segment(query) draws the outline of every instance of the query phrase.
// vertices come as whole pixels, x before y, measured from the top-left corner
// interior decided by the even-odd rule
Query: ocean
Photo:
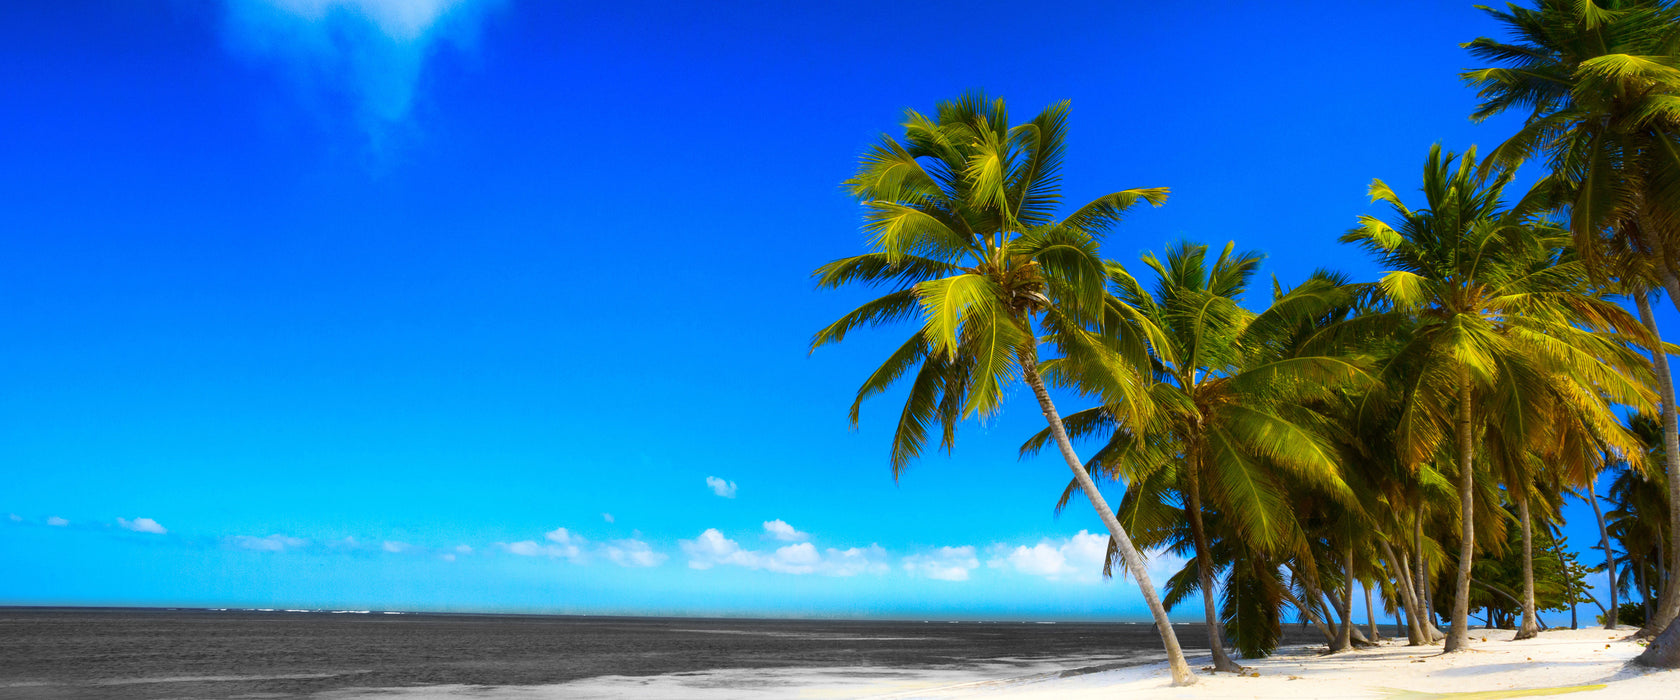
[[[301,611],[51,608],[0,608],[0,698],[111,698],[474,697],[778,697],[821,686],[835,696],[885,695],[877,691],[1082,673],[1163,659],[1153,625],[1126,623],[777,620]],[[1205,627],[1177,624],[1179,638],[1188,650],[1205,649]],[[1315,641],[1316,633],[1289,625],[1289,642]]]

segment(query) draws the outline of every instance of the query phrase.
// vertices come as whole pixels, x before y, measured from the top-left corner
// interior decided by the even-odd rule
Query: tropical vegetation
[[[1607,627],[1636,618],[1652,638],[1644,662],[1680,666],[1680,431],[1667,355],[1650,303],[1663,294],[1680,310],[1680,11],[1672,2],[1540,0],[1535,5],[1486,10],[1510,35],[1464,44],[1482,66],[1461,75],[1481,96],[1473,120],[1517,110],[1526,118],[1513,135],[1486,153],[1429,146],[1415,196],[1374,179],[1368,195],[1383,210],[1359,213],[1340,241],[1369,255],[1384,272],[1372,281],[1325,269],[1292,286],[1274,279],[1267,294],[1253,294],[1263,254],[1183,240],[1132,261],[1104,256],[1129,209],[1166,202],[1166,187],[1118,190],[1076,207],[1062,206],[1059,175],[1066,153],[1069,105],[1059,102],[1021,123],[1012,122],[1004,101],[973,93],[917,113],[865,153],[847,186],[863,207],[869,250],[816,269],[820,289],[865,285],[882,293],[816,333],[812,349],[839,342],[858,329],[910,323],[912,331],[859,388],[849,416],[856,426],[863,402],[903,384],[888,460],[895,479],[932,444],[951,452],[963,422],[998,414],[1017,381],[1029,388],[1046,423],[1020,447],[1023,461],[1052,447],[1071,476],[1054,509],[1082,499],[1095,509],[1110,535],[1106,570],[1134,579],[1153,616],[1178,684],[1194,682],[1167,613],[1183,601],[1199,599],[1216,672],[1242,672],[1232,655],[1259,658],[1275,651],[1290,618],[1314,627],[1332,653],[1377,641],[1376,611],[1395,616],[1410,644],[1467,650],[1472,619],[1532,638],[1545,626],[1539,614],[1593,604]],[[1592,505],[1599,538],[1572,550],[1562,537],[1563,508],[1571,498]],[[1163,583],[1151,580],[1144,552],[1172,552],[1186,563]],[[1363,594],[1367,630],[1356,625],[1356,592]],[[1524,168],[1536,177],[1532,187],[1516,187]]]

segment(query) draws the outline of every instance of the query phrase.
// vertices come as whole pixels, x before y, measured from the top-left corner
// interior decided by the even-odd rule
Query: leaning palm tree
[[[855,427],[861,402],[910,375],[910,389],[892,440],[890,463],[895,477],[924,450],[930,426],[942,427],[941,448],[952,449],[957,425],[968,417],[996,414],[1009,384],[1019,379],[1029,384],[1063,457],[1098,512],[1140,588],[1166,648],[1175,684],[1195,682],[1142,558],[1084,470],[1070,442],[1039,368],[1041,335],[1066,361],[1108,368],[1108,382],[1098,389],[1105,401],[1126,407],[1131,416],[1146,420],[1154,410],[1137,378],[1153,333],[1146,320],[1104,293],[1111,267],[1097,254],[1100,237],[1140,201],[1158,205],[1168,196],[1165,188],[1123,190],[1099,198],[1056,221],[1068,106],[1056,103],[1026,123],[1011,126],[1003,101],[972,94],[940,105],[934,117],[908,111],[903,138],[885,137],[862,157],[859,170],[846,184],[863,205],[871,252],[826,263],[814,273],[820,288],[834,288],[857,282],[893,288],[816,333],[812,349],[842,340],[851,330],[920,317],[921,327],[862,384],[850,412]]]
[[[1461,158],[1434,145],[1429,152],[1421,182],[1427,208],[1412,210],[1381,180],[1372,181],[1371,196],[1391,206],[1394,224],[1368,215],[1341,239],[1367,248],[1389,270],[1376,286],[1392,310],[1371,316],[1378,323],[1386,316],[1406,317],[1417,325],[1408,342],[1387,365],[1387,384],[1403,396],[1396,437],[1404,462],[1418,465],[1451,441],[1456,460],[1460,529],[1456,587],[1445,650],[1451,652],[1466,648],[1471,576],[1475,547],[1476,446],[1479,429],[1489,418],[1476,402],[1499,391],[1537,396],[1550,375],[1571,376],[1583,392],[1599,392],[1617,402],[1648,407],[1652,394],[1643,382],[1650,374],[1643,357],[1604,333],[1614,331],[1645,339],[1643,328],[1626,311],[1586,289],[1580,261],[1560,259],[1567,236],[1534,222],[1524,206],[1507,208],[1501,198],[1515,171],[1477,166],[1473,148]]]
[[[1359,505],[1339,475],[1339,455],[1322,433],[1329,421],[1309,404],[1335,399],[1337,390],[1368,378],[1358,361],[1315,336],[1312,321],[1347,312],[1352,295],[1340,279],[1319,275],[1286,294],[1280,290],[1271,307],[1258,315],[1240,306],[1263,257],[1254,252],[1237,252],[1233,242],[1211,260],[1207,245],[1178,242],[1161,257],[1147,253],[1142,261],[1156,273],[1151,287],[1128,275],[1113,274],[1115,296],[1160,332],[1148,394],[1160,407],[1152,421],[1129,421],[1125,405],[1102,406],[1070,415],[1067,424],[1080,436],[1107,437],[1091,465],[1094,470],[1129,480],[1143,476],[1169,454],[1182,464],[1173,488],[1186,510],[1215,670],[1241,672],[1225,651],[1214,593],[1215,563],[1205,516],[1212,511],[1257,553],[1274,554],[1299,546],[1286,495],[1296,483],[1331,497],[1345,513],[1357,514]],[[1095,391],[1112,381],[1108,368],[1061,363],[1053,368],[1058,376]],[[1042,431],[1022,448],[1029,455],[1043,447],[1051,435]]]
[[[1489,157],[1509,167],[1532,157],[1544,157],[1551,171],[1535,188],[1568,209],[1570,229],[1590,272],[1601,279],[1617,278],[1638,304],[1649,332],[1657,333],[1646,297],[1648,287],[1664,288],[1680,310],[1680,6],[1665,0],[1539,0],[1534,7],[1511,6],[1507,11],[1482,8],[1507,29],[1512,40],[1504,42],[1484,37],[1465,44],[1473,55],[1496,65],[1462,74],[1484,99],[1471,118],[1481,120],[1514,108],[1527,113],[1526,124]],[[1675,392],[1663,353],[1655,352],[1669,454],[1680,454],[1680,421],[1676,420]],[[1680,616],[1680,588],[1672,588],[1643,632],[1655,633]],[[1669,461],[1670,501],[1680,505],[1680,458]],[[1680,542],[1674,542],[1668,556],[1680,561]],[[1675,508],[1670,528],[1680,528],[1680,508]],[[1616,260],[1643,262],[1633,270]]]

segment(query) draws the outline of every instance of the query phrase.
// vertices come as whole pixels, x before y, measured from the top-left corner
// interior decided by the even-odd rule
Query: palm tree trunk
[[[1652,616],[1652,595],[1650,590],[1645,581],[1645,571],[1643,566],[1638,566],[1634,569],[1635,583],[1640,593],[1643,610],[1647,620]]]
[[[1317,596],[1309,596],[1307,600],[1299,600],[1291,591],[1285,590],[1281,594],[1292,605],[1325,637],[1327,644],[1334,639],[1335,633],[1321,620],[1321,612],[1317,606],[1308,604]],[[1289,567],[1292,575],[1299,576],[1293,567]]]
[[[1420,502],[1413,525],[1413,550],[1416,556],[1415,567],[1416,574],[1415,579],[1416,593],[1420,602],[1419,612],[1421,616],[1420,626],[1428,642],[1432,643],[1444,639],[1444,634],[1436,627],[1432,593],[1429,583],[1428,567],[1422,544],[1422,522],[1423,510]]]
[[[1338,606],[1338,610],[1341,614],[1341,625],[1338,630],[1336,638],[1329,648],[1332,653],[1351,648],[1353,626],[1352,622],[1353,548],[1351,540],[1344,547],[1343,557],[1345,584],[1342,593],[1344,605]]]
[[[1171,624],[1139,552],[1098,490],[1095,484],[1074,451],[1058,412],[1053,404],[1038,370],[1036,337],[1029,336],[1028,341],[1018,355],[1025,380],[1031,386],[1060,451],[1087,499],[1091,502],[1106,526],[1129,570],[1136,581],[1151,613],[1166,650],[1174,685],[1181,686],[1193,684],[1195,680],[1186,661]]]
[[[1370,586],[1362,586],[1364,593],[1365,605],[1367,612],[1368,626],[1370,633],[1370,639],[1373,643],[1377,642],[1381,642],[1383,638],[1380,632],[1377,620],[1374,614],[1374,610],[1372,598],[1372,592]]]
[[[1422,626],[1419,612],[1421,608],[1417,595],[1416,589],[1410,580],[1407,568],[1408,561],[1395,557],[1395,552],[1392,545],[1385,539],[1380,541],[1388,560],[1393,568],[1397,578],[1396,586],[1401,598],[1400,602],[1406,616],[1408,642],[1409,646],[1420,646],[1428,643],[1429,639]]]
[[[1214,669],[1221,672],[1241,673],[1244,669],[1229,657],[1223,645],[1221,624],[1215,610],[1212,556],[1202,517],[1199,484],[1200,455],[1192,448],[1187,451],[1186,467],[1188,505],[1187,510],[1195,546],[1199,578]]]
[[[1609,579],[1608,592],[1608,606],[1605,615],[1605,629],[1614,630],[1617,626],[1617,616],[1618,610],[1616,571],[1613,551],[1604,516],[1596,495],[1596,473],[1593,479],[1589,479],[1587,485],[1589,497],[1601,535],[1601,544],[1606,557],[1606,571]]]
[[[1669,493],[1669,528],[1671,533],[1680,533],[1680,417],[1676,410],[1675,390],[1666,352],[1661,352],[1660,347],[1651,353],[1660,393],[1663,434]],[[1663,630],[1680,615],[1680,587],[1665,584],[1662,588],[1661,602],[1654,618],[1648,619],[1641,631],[1640,635],[1653,635]],[[1650,333],[1660,341],[1659,330],[1646,292],[1640,289],[1634,295],[1642,323]],[[1680,562],[1680,538],[1671,536],[1667,556],[1671,564]],[[1674,294],[1674,277],[1669,276],[1666,281]]]
[[[1471,386],[1468,366],[1460,365],[1459,370],[1457,438],[1459,478],[1458,487],[1461,515],[1461,538],[1456,587],[1451,620],[1451,629],[1446,638],[1444,652],[1449,653],[1468,648],[1468,634],[1470,583],[1474,549],[1474,479]]]
[[[1537,613],[1536,609],[1533,567],[1532,528],[1528,495],[1525,490],[1518,496],[1518,501],[1523,543],[1523,586],[1521,606],[1522,612],[1522,621],[1514,640],[1528,639],[1538,636]]]
[[[1562,574],[1566,582],[1567,592],[1571,605],[1571,630],[1578,629],[1578,604],[1580,596],[1580,589],[1576,586],[1568,559],[1565,556],[1563,545],[1564,538],[1559,527],[1555,524],[1547,525],[1553,541],[1553,552],[1559,563],[1559,570]]]

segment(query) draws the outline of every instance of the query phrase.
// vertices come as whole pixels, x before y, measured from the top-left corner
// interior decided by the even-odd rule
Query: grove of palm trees
[[[1517,640],[1543,635],[1542,611],[1568,612],[1571,627],[1638,625],[1645,665],[1680,668],[1680,445],[1668,352],[1651,308],[1664,299],[1680,310],[1680,9],[1673,2],[1540,0],[1486,11],[1507,30],[1502,37],[1466,37],[1467,58],[1478,66],[1459,76],[1480,101],[1470,120],[1515,113],[1525,120],[1503,143],[1417,145],[1418,172],[1372,173],[1369,209],[1347,212],[1348,229],[1320,231],[1384,271],[1370,280],[1327,268],[1299,281],[1260,278],[1263,254],[1220,230],[1158,243],[1128,238],[1124,219],[1144,207],[1171,207],[1168,183],[1134,182],[1087,203],[1063,203],[1059,176],[1075,114],[1064,101],[1021,120],[999,99],[971,92],[907,120],[865,153],[847,187],[862,205],[869,249],[816,269],[819,288],[867,285],[884,293],[816,333],[813,350],[867,327],[892,328],[904,340],[859,387],[850,420],[876,395],[899,396],[888,460],[895,479],[934,443],[950,452],[964,423],[1010,409],[1011,385],[1026,384],[1045,420],[1041,432],[1019,436],[1023,460],[1051,449],[1070,471],[1063,493],[1021,493],[1051,509],[1092,507],[1107,527],[1110,574],[1137,584],[1164,646],[1175,685],[1197,682],[1167,613],[1198,598],[1216,673],[1277,652],[1285,625],[1310,625],[1332,655],[1380,642],[1380,629],[1355,622],[1392,616],[1411,645],[1453,654],[1495,644],[1470,633],[1472,626],[1513,628]],[[1600,538],[1572,543],[1561,535],[1564,505],[1590,504]],[[1179,555],[1185,564],[1164,581],[1151,579],[1146,558],[1157,551]],[[1107,251],[1141,249],[1142,259],[1111,258]]]

